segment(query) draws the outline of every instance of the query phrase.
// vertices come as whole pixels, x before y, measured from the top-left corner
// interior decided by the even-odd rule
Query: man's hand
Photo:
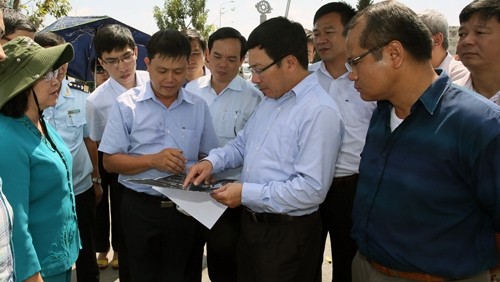
[[[95,201],[96,207],[99,204],[102,199],[103,191],[103,189],[100,183],[93,183],[93,187],[95,195]]]
[[[235,183],[230,183],[223,186],[217,189],[210,194],[216,201],[221,203],[229,207],[229,208],[233,208],[237,207],[241,205],[241,201],[242,189],[243,185],[242,183],[234,182]]]
[[[182,150],[175,148],[167,148],[156,154],[152,156],[152,166],[156,169],[161,171],[168,172],[174,174],[179,174],[185,172],[186,166],[187,161],[183,154]]]
[[[207,160],[203,160],[190,167],[189,172],[184,181],[183,186],[184,188],[188,186],[188,185],[192,183],[195,185],[201,185],[199,184],[203,182],[206,184],[210,184],[211,180],[212,182],[212,176],[211,178],[213,167],[211,162]]]

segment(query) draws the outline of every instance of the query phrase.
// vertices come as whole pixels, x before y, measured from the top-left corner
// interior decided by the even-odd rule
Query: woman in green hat
[[[69,150],[53,128],[44,121],[42,113],[44,109],[56,105],[59,86],[59,82],[56,78],[58,67],[72,60],[73,50],[70,43],[50,48],[43,48],[27,37],[18,37],[3,46],[7,58],[0,63],[0,176],[3,180],[4,193],[11,204],[14,214],[13,238],[15,273],[18,281],[71,281],[71,268],[77,258],[80,246],[71,176],[72,159]]]

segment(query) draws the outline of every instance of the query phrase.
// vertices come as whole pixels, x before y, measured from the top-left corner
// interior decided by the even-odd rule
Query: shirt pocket
[[[222,117],[221,124],[214,124],[215,127],[217,131],[217,135],[220,137],[225,138],[233,138],[236,136],[237,132],[236,123],[238,119],[240,111],[225,111]]]
[[[185,158],[189,160],[198,160],[198,157],[201,137],[201,133],[199,130],[189,129],[182,129],[180,146]]]
[[[78,113],[76,114],[68,114],[67,118],[66,119],[66,123],[68,127],[80,127],[86,124],[86,119],[82,114]]]

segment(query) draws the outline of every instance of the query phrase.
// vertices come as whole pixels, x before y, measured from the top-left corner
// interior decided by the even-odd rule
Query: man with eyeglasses
[[[359,164],[370,119],[376,103],[363,101],[354,87],[354,83],[349,80],[345,64],[346,60],[345,38],[343,31],[346,24],[357,13],[350,5],[344,2],[331,2],[320,7],[315,14],[313,21],[314,25],[313,31],[315,48],[321,59],[313,68],[321,86],[337,104],[345,126],[345,134],[338,160],[333,168],[335,177],[324,202],[320,206],[320,213],[323,225],[322,240],[323,251],[328,232],[330,236],[332,263],[332,282],[351,281],[351,263],[356,251],[356,246],[350,235],[350,231],[352,227],[352,206],[357,185]],[[319,265],[320,275],[324,252],[322,251],[319,257]],[[321,274],[316,281],[322,281]]]
[[[248,39],[249,61],[253,75],[252,80],[264,94],[264,98],[246,124],[243,130],[239,132],[234,140],[228,142],[224,147],[212,150],[208,157],[199,162],[191,168],[184,185],[190,182],[197,184],[208,180],[211,174],[243,165],[241,182],[224,185],[212,193],[213,198],[231,208],[243,205],[243,213],[241,221],[241,234],[238,246],[238,281],[299,281],[310,282],[316,276],[318,259],[321,247],[321,221],[318,211],[319,204],[324,200],[333,178],[333,170],[342,142],[344,127],[335,103],[318,84],[316,76],[308,73],[307,40],[303,27],[282,17],[267,20],[252,31]]]
[[[208,104],[217,136],[219,146],[223,146],[229,141],[234,139],[236,135],[244,126],[261,100],[261,94],[251,83],[243,79],[238,73],[247,52],[246,45],[246,40],[236,29],[229,27],[223,27],[211,34],[208,40],[208,50],[207,59],[210,63],[211,73],[187,84],[185,89],[206,100]],[[227,209],[210,230],[200,225],[203,235],[203,243],[207,241],[207,263],[208,271],[211,281],[236,281],[236,245],[240,232],[241,207],[233,209]],[[218,179],[240,179],[241,167],[222,172],[214,177]],[[200,244],[200,264],[204,246]]]
[[[485,282],[490,281],[489,269],[495,265],[497,260],[495,233],[500,231],[500,135],[500,108],[482,97],[451,83],[448,74],[432,67],[432,34],[412,10],[397,1],[384,1],[372,5],[359,12],[346,26],[349,75],[363,99],[378,102],[369,127],[360,165],[360,175],[354,203],[352,235],[359,249],[352,263],[353,282],[380,281],[440,281]]]
[[[100,28],[95,35],[93,42],[99,62],[108,73],[110,78],[94,90],[87,99],[87,117],[90,129],[90,138],[99,144],[107,122],[110,110],[119,95],[134,87],[144,85],[149,79],[149,74],[144,71],[136,71],[137,48],[133,37],[129,29],[118,24],[112,24]],[[107,255],[110,249],[109,239],[110,235],[110,206],[111,208],[111,246],[115,252],[111,263],[113,268],[118,268],[120,272],[120,280],[129,281],[125,255],[118,263],[118,254],[122,246],[121,240],[122,236],[121,232],[120,203],[124,187],[118,181],[118,174],[106,172],[102,165],[102,153],[99,152],[99,163],[100,177],[95,180],[102,183],[103,191],[103,199],[97,208],[97,220],[96,249],[99,253],[98,260],[99,267],[104,268],[108,265]],[[107,202],[109,186],[109,202]]]

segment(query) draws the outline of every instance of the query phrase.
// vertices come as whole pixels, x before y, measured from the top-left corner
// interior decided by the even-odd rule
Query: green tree
[[[51,15],[57,19],[67,15],[71,9],[71,6],[68,0],[30,0],[22,4],[20,0],[12,0],[12,8],[18,10],[25,11],[25,13],[30,19],[37,29],[40,27],[44,20],[46,15]]]
[[[206,25],[209,10],[205,9],[206,0],[165,0],[163,8],[154,5],[153,13],[156,23],[159,29],[162,30],[169,28],[177,30],[183,30],[189,28],[193,28],[197,30],[206,38],[215,30],[215,25]]]
[[[360,11],[365,8],[371,5],[372,3],[373,5],[373,0],[358,0],[358,2],[356,6],[357,10]]]

